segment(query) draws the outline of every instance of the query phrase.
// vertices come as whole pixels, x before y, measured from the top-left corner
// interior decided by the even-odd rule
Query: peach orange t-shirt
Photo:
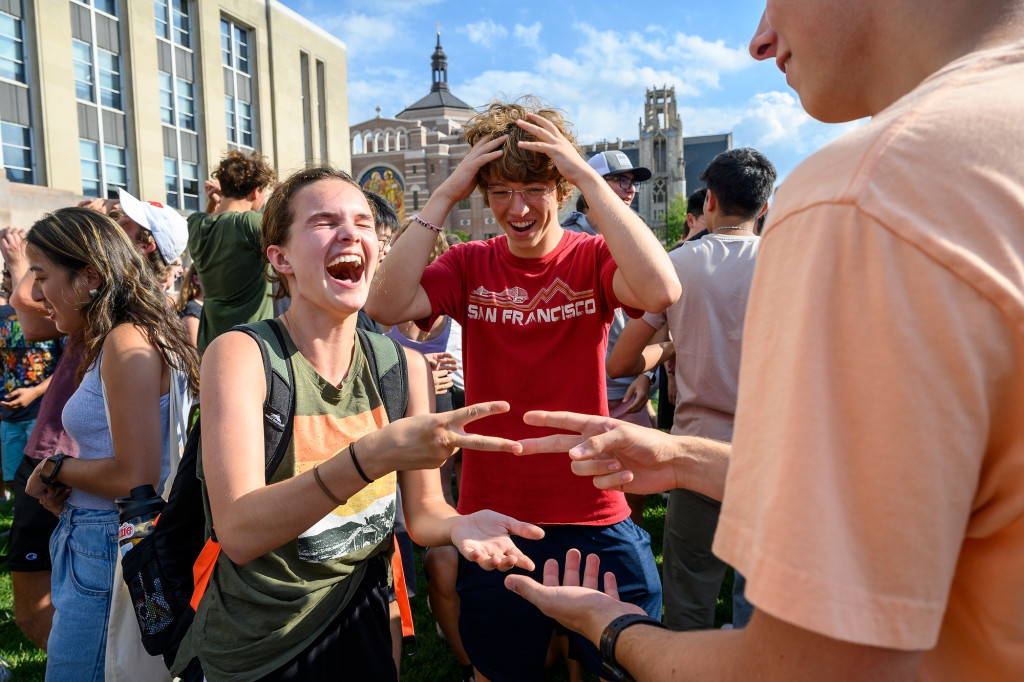
[[[758,609],[798,626],[842,641],[907,650],[926,650],[920,680],[1010,680],[1024,677],[1024,115],[1024,43],[969,55],[945,67],[865,125],[811,157],[788,177],[772,210],[762,244],[747,314],[733,455],[714,551],[747,577],[747,596]]]

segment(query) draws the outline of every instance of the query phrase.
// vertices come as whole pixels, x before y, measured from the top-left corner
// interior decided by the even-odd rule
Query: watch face
[[[44,462],[40,472],[41,478],[47,479],[51,476],[56,465],[55,461],[47,458]]]

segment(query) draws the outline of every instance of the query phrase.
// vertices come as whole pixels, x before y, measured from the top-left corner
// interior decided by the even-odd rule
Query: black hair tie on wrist
[[[369,484],[374,482],[366,474],[361,467],[356,457],[354,450],[354,441],[349,444],[348,451],[355,468],[357,472],[365,482]]]

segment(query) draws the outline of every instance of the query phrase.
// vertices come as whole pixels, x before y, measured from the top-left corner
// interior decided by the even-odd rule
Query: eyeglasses
[[[487,193],[491,202],[496,203],[503,203],[511,201],[512,197],[517,194],[521,195],[524,201],[528,203],[540,203],[556,188],[538,187],[529,187],[521,190],[499,189],[488,188]]]
[[[631,188],[637,188],[640,186],[641,182],[628,177],[624,175],[612,175],[610,176],[603,176],[605,180],[611,183],[617,181],[620,189],[627,190]]]

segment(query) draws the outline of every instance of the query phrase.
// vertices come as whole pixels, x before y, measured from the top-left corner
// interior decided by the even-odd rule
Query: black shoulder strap
[[[393,423],[404,416],[408,405],[408,368],[404,350],[400,344],[390,337],[358,328],[357,332],[361,341],[372,375],[376,382],[378,391],[382,398],[389,422]]]
[[[264,403],[265,477],[268,484],[284,457],[292,433],[296,402],[294,371],[292,360],[278,322],[271,319],[237,326],[233,329],[247,334],[256,341],[261,353],[265,372],[267,392]]]

